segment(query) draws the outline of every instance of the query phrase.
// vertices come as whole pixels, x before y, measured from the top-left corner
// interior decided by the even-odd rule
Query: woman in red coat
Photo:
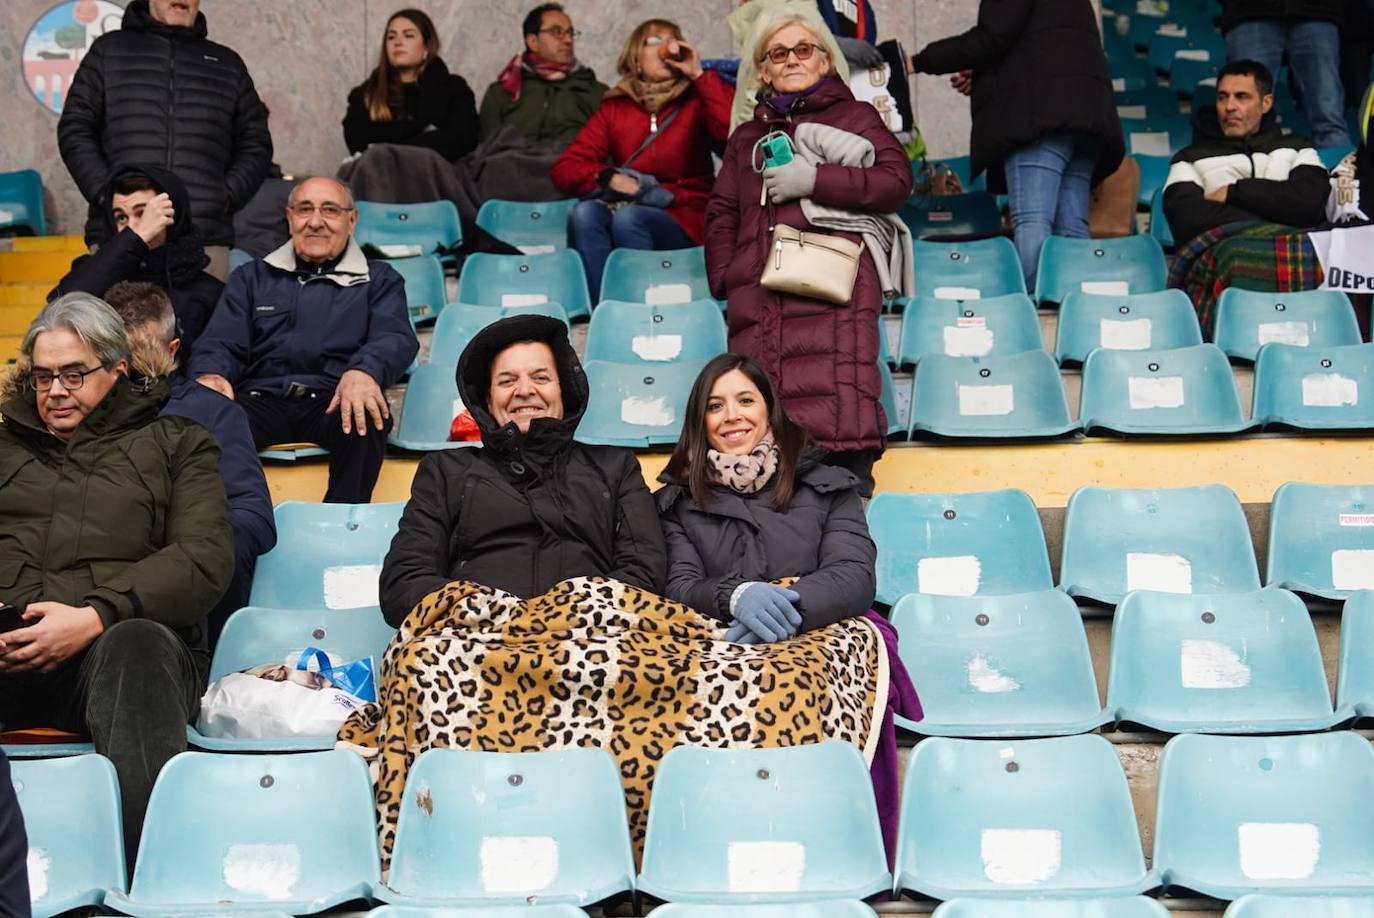
[[[604,96],[603,101],[553,166],[550,179],[564,194],[592,198],[575,206],[568,221],[568,242],[583,258],[592,301],[599,300],[603,264],[612,248],[669,249],[697,246],[703,242],[706,204],[713,176],[711,153],[725,144],[733,92],[713,73],[704,73],[696,49],[685,41],[678,26],[668,20],[652,19],[641,23],[632,33],[617,61],[621,82]]]
[[[870,105],[855,100],[847,87],[834,76],[829,45],[800,17],[784,16],[765,29],[754,52],[762,85],[754,120],[739,127],[731,137],[707,209],[706,264],[714,296],[728,298],[729,349],[749,355],[763,365],[775,383],[788,414],[808,430],[814,440],[831,452],[830,463],[853,470],[871,495],[873,464],[885,446],[887,421],[880,403],[878,336],[882,291],[872,254],[864,249],[850,302],[839,305],[795,295],[775,294],[758,283],[770,251],[771,227],[780,223],[807,232],[828,232],[807,222],[800,200],[852,212],[894,214],[910,194],[912,178],[906,153]],[[781,131],[791,136],[799,123],[815,122],[858,135],[873,145],[873,164],[865,168],[826,163],[812,165],[799,155],[786,165],[764,168],[755,144],[768,132]],[[861,240],[855,233],[831,232],[858,244]]]

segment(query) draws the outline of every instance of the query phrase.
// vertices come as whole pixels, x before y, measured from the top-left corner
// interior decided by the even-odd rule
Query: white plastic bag
[[[267,739],[332,736],[349,715],[363,706],[365,701],[337,685],[321,672],[308,670],[309,663],[317,663],[325,673],[333,673],[328,655],[312,647],[291,657],[297,658],[293,668],[290,658],[285,665],[265,665],[246,672],[231,673],[215,681],[202,698],[197,728],[203,736],[242,739]],[[369,684],[363,691],[370,693],[371,657],[340,669],[367,670]]]

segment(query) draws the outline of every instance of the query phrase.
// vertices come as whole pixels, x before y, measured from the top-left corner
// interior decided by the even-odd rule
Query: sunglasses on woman
[[[791,47],[775,46],[768,49],[763,56],[774,65],[781,65],[787,60],[788,56],[794,53],[799,61],[805,61],[811,58],[812,54],[817,51],[825,51],[821,47],[813,43],[803,41]]]

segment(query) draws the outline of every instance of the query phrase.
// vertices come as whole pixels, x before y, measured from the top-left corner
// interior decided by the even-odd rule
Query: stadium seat
[[[448,438],[453,420],[465,408],[458,392],[454,366],[431,363],[420,367],[412,373],[407,387],[399,422],[388,436],[387,442],[394,447],[415,452],[426,452],[480,445],[475,442],[450,442]]]
[[[1107,30],[1104,35],[1104,43],[1110,60],[1113,89],[1120,105],[1122,95],[1128,95],[1157,87],[1157,78],[1146,62],[1135,57],[1133,48],[1126,48],[1111,24],[1107,24]]]
[[[239,248],[231,248],[229,253],[228,260],[230,274],[239,267],[252,262],[254,258],[251,253]]]
[[[985,191],[985,172],[980,174],[975,181],[971,174],[971,156],[958,156],[956,157],[945,157],[939,161],[948,167],[959,179],[963,188],[967,191]],[[916,159],[913,163],[913,172],[921,166],[921,161]]]
[[[916,365],[924,355],[935,354],[953,357],[973,357],[996,356],[1044,349],[1038,314],[1029,297],[1023,292],[985,299],[954,300],[917,297],[908,301],[903,312],[902,327],[897,363],[903,366]]]
[[[707,279],[703,248],[699,246],[685,249],[651,251],[619,248],[612,251],[605,262],[602,279],[601,299],[664,306],[711,299],[710,286]]]
[[[1330,147],[1318,148],[1318,154],[1323,164],[1329,171],[1333,169],[1348,155],[1356,148],[1352,146],[1342,146],[1340,147]]]
[[[1228,356],[1254,362],[1261,346],[1274,342],[1304,347],[1310,346],[1321,347],[1361,344],[1360,332],[1351,302],[1343,291],[1326,289],[1281,293],[1250,291],[1229,287],[1221,293],[1216,306],[1215,342]]]
[[[1137,153],[1132,155],[1140,170],[1140,180],[1137,192],[1137,208],[1150,207],[1154,197],[1161,194],[1167,182],[1171,159],[1170,155],[1149,155]]]
[[[1149,84],[1139,89],[1116,92],[1114,98],[1119,119],[1125,122],[1145,122],[1172,117],[1179,113],[1179,102],[1173,92],[1166,87],[1160,86],[1154,78],[1154,74],[1150,73]]]
[[[1146,897],[1113,897],[1107,898],[1063,899],[1017,899],[1001,900],[960,898],[947,901],[935,909],[933,918],[1168,918],[1170,912],[1161,903]]]
[[[1215,29],[1209,29],[1209,33],[1189,32],[1173,35],[1156,33],[1148,42],[1147,61],[1158,72],[1172,75],[1175,62],[1181,59],[1193,61],[1205,61],[1218,66],[1226,60],[1224,45],[1216,35]]]
[[[1121,123],[1127,153],[1139,157],[1163,157],[1166,161],[1176,152],[1189,145],[1192,138],[1192,128],[1191,115],[1174,112],[1170,114],[1153,116],[1139,119],[1123,119]]]
[[[1133,351],[1098,349],[1090,353],[1084,363],[1080,417],[1086,434],[1196,435],[1238,433],[1254,426],[1243,415],[1232,369],[1225,355],[1215,345],[1203,344],[1167,350]]]
[[[17,171],[0,173],[0,233],[17,235],[22,232],[34,236],[47,236],[47,228],[40,174],[31,168]]]
[[[1366,720],[1374,716],[1374,591],[1364,590],[1353,594],[1344,604],[1341,621],[1341,639],[1337,683],[1337,708],[1352,710],[1359,719]]]
[[[9,759],[48,759],[83,755],[95,752],[94,744],[80,734],[49,727],[36,727],[0,732],[0,749]]]
[[[1007,490],[950,494],[907,494],[884,490],[876,494],[867,507],[867,523],[878,550],[876,566],[876,601],[892,606],[907,592],[951,596],[988,596],[1030,592],[1052,589],[1052,577],[1042,524],[1035,506],[1025,491]]]
[[[1163,212],[1163,186],[1155,189],[1150,202],[1150,235],[1158,241],[1164,251],[1172,253],[1176,247],[1176,242],[1173,237],[1172,230]]]
[[[1083,486],[1071,495],[1066,509],[1060,587],[1070,595],[1110,604],[1118,603],[1128,591],[1144,589],[1181,594],[1245,592],[1261,588],[1247,520],[1235,494],[1225,486],[1215,484],[1171,489],[1117,489]]]
[[[834,741],[785,748],[729,749],[677,746],[663,758],[655,780],[637,890],[665,901],[731,903],[808,901],[863,898],[892,888],[868,767],[856,746]]]
[[[1057,363],[1047,352],[1039,350],[1006,355],[972,358],[927,355],[916,369],[911,430],[951,438],[1043,439],[1060,436],[1079,427],[1071,418]]]
[[[567,215],[579,201],[571,199],[542,202],[522,202],[494,199],[488,199],[479,208],[476,218],[477,225],[502,241],[519,248],[525,254],[543,254],[567,248]]]
[[[641,302],[603,301],[598,306],[589,324],[583,359],[628,363],[661,364],[674,361],[693,360],[705,361],[727,351],[727,329],[715,300],[700,300],[668,306],[652,306]]]
[[[377,247],[385,257],[393,258],[414,255],[444,255],[445,251],[460,246],[462,242],[461,224],[456,206],[446,199],[432,202],[400,204],[356,201],[358,219],[354,237],[360,246],[371,245]]]
[[[931,737],[914,747],[905,772],[897,855],[898,889],[944,900],[960,896],[990,897],[1135,895],[1154,888],[1158,882],[1146,869],[1126,777],[1113,746],[1099,735],[1087,735],[998,742]]]
[[[229,911],[244,912],[254,908],[294,915],[310,915],[367,897],[380,876],[372,786],[364,760],[354,752],[338,750],[290,755],[241,756],[191,752],[177,755],[162,768],[151,797],[129,894],[109,893],[107,905],[126,915],[144,918]]]
[[[1227,901],[1251,892],[1374,894],[1374,839],[1363,803],[1374,796],[1374,753],[1368,740],[1349,730],[1330,733],[1275,737],[1223,737],[1195,734],[1176,736],[1166,745],[1160,763],[1153,863],[1166,889],[1199,893]]]
[[[576,438],[583,443],[643,448],[676,444],[682,425],[689,391],[706,360],[671,361],[661,365],[627,364],[595,360],[586,362],[585,370],[591,394],[590,403],[577,429]]]
[[[790,902],[786,904],[713,904],[669,903],[655,908],[652,913],[660,918],[762,918],[876,918],[877,913],[866,903],[856,900],[830,900],[822,902]]]
[[[1002,235],[1002,220],[996,197],[986,191],[974,191],[956,195],[910,198],[899,212],[899,216],[908,226],[915,240],[947,241],[983,239]]]
[[[328,451],[317,444],[309,443],[293,443],[289,444],[278,444],[259,451],[258,454],[261,459],[277,462],[292,462],[321,457],[328,455]]]
[[[208,680],[211,684],[224,676],[264,664],[290,662],[291,657],[310,647],[326,650],[335,661],[348,662],[373,657],[374,678],[380,668],[383,653],[397,630],[386,623],[377,608],[337,609],[286,609],[249,606],[234,612],[227,621],[215,649]],[[335,736],[250,739],[231,739],[203,736],[193,727],[188,727],[187,738],[192,746],[209,751],[236,752],[291,751],[333,749]]]
[[[591,905],[633,888],[634,867],[619,769],[609,753],[596,747],[542,752],[481,752],[432,747],[419,755],[410,769],[399,814],[388,881],[374,889],[374,897],[385,902],[433,905],[534,903]]]
[[[455,368],[462,351],[474,335],[483,328],[501,319],[515,315],[536,314],[552,316],[568,324],[568,317],[560,304],[550,302],[518,307],[506,307],[460,303],[449,304],[439,316],[433,328],[428,364]]]
[[[1178,96],[1192,98],[1199,86],[1207,85],[1214,88],[1221,60],[1200,60],[1177,57],[1169,65],[1169,86]]]
[[[1322,895],[1302,896],[1250,894],[1235,900],[1226,909],[1223,918],[1371,918],[1374,914],[1374,896],[1340,896]]]
[[[1145,591],[1129,593],[1116,609],[1113,624],[1107,705],[1119,722],[1143,726],[1168,733],[1279,733],[1323,730],[1350,719],[1352,713],[1334,714],[1322,659],[1310,613],[1299,598],[1287,590],[1267,589],[1246,593],[1183,596]]]
[[[1335,600],[1346,600],[1357,590],[1374,589],[1374,486],[1312,484],[1291,482],[1279,486],[1271,504],[1266,584],[1305,594]]]
[[[1282,426],[1310,430],[1366,430],[1374,427],[1374,344],[1305,348],[1275,343],[1261,348],[1256,363],[1254,386],[1254,419],[1265,427]]]
[[[1017,253],[1010,239],[1001,236],[964,242],[937,242],[918,240],[913,242],[915,289],[916,296],[951,300],[975,300],[1027,292]]]
[[[1057,590],[1012,595],[959,597],[907,593],[896,604],[889,618],[900,636],[900,655],[921,695],[924,719],[916,723],[897,716],[898,725],[923,735],[973,737],[1033,737],[1090,732],[1111,719],[1101,706],[1081,615],[1072,599]]]
[[[1111,350],[1130,351],[1163,350],[1201,345],[1202,337],[1194,308],[1187,294],[1180,290],[1172,289],[1154,293],[1112,296],[1075,292],[1068,295],[1060,306],[1055,356],[1063,364],[1081,364],[1092,350],[1100,347]]]
[[[391,260],[387,264],[398,272],[404,281],[407,303],[412,323],[417,325],[434,321],[442,313],[447,298],[443,268],[439,259],[433,255]]]
[[[887,419],[887,435],[890,440],[906,440],[909,419],[910,401],[907,405],[908,412],[903,412],[896,398],[895,383],[886,361],[880,360],[878,368],[881,382],[880,401]]]
[[[249,604],[273,608],[342,609],[378,606],[377,584],[382,562],[397,528],[404,502],[350,505],[286,501],[276,505],[274,512],[278,536],[276,547],[258,559]]]
[[[572,905],[529,905],[507,906],[432,907],[399,905],[383,905],[366,912],[365,918],[585,918],[587,912]]]
[[[101,905],[108,890],[126,891],[127,879],[118,783],[112,763],[102,756],[91,754],[50,760],[10,762],[10,776],[22,815],[28,841],[27,866],[33,918],[48,918],[74,909]]]
[[[1135,235],[1113,239],[1076,239],[1052,236],[1047,239],[1041,251],[1038,269],[1036,299],[1040,303],[1061,303],[1069,293],[1079,292],[1121,295],[1155,292],[1166,289],[1167,269],[1163,253],[1157,241],[1148,236]]]
[[[461,271],[457,298],[458,302],[496,306],[527,306],[545,303],[559,303],[571,319],[589,316],[591,309],[583,265],[579,255],[574,251],[565,249],[551,254],[524,256],[477,253],[467,257]]]

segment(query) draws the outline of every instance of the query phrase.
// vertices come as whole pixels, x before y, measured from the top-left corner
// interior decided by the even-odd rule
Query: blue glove
[[[725,640],[746,643],[767,643],[788,638],[796,634],[803,620],[794,605],[800,601],[800,595],[793,591],[762,582],[753,582],[744,587],[736,596],[732,605],[733,623],[726,636]],[[741,640],[747,635],[756,640]]]

